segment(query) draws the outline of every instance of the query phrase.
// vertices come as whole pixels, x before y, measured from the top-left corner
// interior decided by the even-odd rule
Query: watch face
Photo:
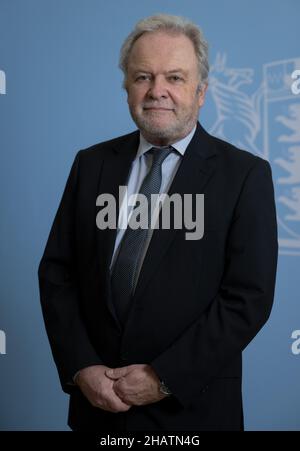
[[[163,394],[170,395],[171,395],[171,391],[169,389],[164,383],[162,380],[160,383],[160,390]]]

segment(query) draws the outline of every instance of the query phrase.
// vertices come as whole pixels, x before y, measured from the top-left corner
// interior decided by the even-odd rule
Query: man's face
[[[183,34],[171,34],[160,32],[148,32],[142,35],[134,44],[129,57],[128,68],[128,75],[126,85],[129,106],[132,117],[146,139],[156,145],[166,145],[171,144],[187,135],[197,122],[199,109],[204,103],[206,87],[199,92],[199,74],[196,56],[192,42]]]

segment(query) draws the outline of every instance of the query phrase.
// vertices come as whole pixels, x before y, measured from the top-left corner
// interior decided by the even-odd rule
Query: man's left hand
[[[144,364],[134,364],[129,366],[106,370],[106,376],[116,381],[113,386],[116,394],[127,404],[139,406],[157,402],[167,396],[159,391],[160,382],[158,377],[150,365]]]

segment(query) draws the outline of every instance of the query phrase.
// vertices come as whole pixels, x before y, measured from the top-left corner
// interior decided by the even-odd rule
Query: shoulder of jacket
[[[228,163],[232,168],[237,167],[246,169],[251,169],[255,166],[260,165],[265,165],[269,166],[268,160],[260,156],[254,154],[244,149],[239,148],[230,143],[215,137],[212,137],[215,142],[218,154],[223,160],[223,161]]]
[[[77,154],[80,158],[89,159],[93,159],[112,151],[113,148],[117,148],[125,144],[129,140],[133,138],[133,137],[139,132],[135,131],[128,134],[123,135],[109,140],[94,144],[86,148],[80,150]]]

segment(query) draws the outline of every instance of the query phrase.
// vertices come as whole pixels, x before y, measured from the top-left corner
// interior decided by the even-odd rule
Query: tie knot
[[[153,147],[148,151],[152,154],[153,158],[152,163],[152,168],[155,166],[160,166],[168,155],[173,151],[173,147],[171,146],[163,146],[161,147]]]

